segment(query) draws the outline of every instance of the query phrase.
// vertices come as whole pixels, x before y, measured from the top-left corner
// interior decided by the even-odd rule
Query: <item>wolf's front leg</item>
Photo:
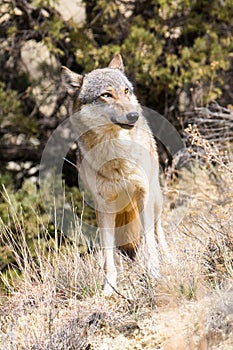
[[[143,253],[148,273],[152,276],[156,278],[160,278],[159,260],[157,243],[155,238],[154,215],[154,206],[152,200],[143,198],[139,200],[140,214],[143,236],[144,249]]]
[[[100,231],[101,245],[103,249],[104,255],[104,266],[105,274],[104,288],[103,290],[105,295],[110,295],[114,290],[117,286],[117,271],[114,259],[115,251],[115,214],[110,214],[102,212],[98,212],[98,222]]]
[[[165,236],[163,228],[161,223],[162,203],[162,196],[158,196],[154,206],[155,218],[155,229],[156,237],[158,241],[160,249],[161,255],[165,258],[168,263],[174,263],[174,260],[171,254],[169,247],[165,238]]]

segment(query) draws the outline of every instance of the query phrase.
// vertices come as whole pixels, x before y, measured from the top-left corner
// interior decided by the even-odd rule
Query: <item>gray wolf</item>
[[[143,246],[143,254],[148,272],[155,277],[159,277],[159,262],[157,242],[155,238],[155,234],[165,251],[167,248],[161,223],[162,197],[159,181],[159,164],[156,146],[152,133],[143,115],[141,107],[134,93],[132,85],[124,73],[122,57],[118,54],[112,60],[107,68],[96,69],[85,75],[80,75],[62,66],[62,79],[72,102],[71,112],[73,125],[78,131],[78,142],[80,162],[79,175],[93,196],[100,235],[100,239],[104,252],[104,264],[105,272],[104,293],[109,294],[117,287],[116,246],[132,257],[139,247]]]

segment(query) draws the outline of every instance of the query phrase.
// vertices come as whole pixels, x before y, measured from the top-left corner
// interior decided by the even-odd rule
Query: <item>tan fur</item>
[[[133,199],[132,203],[129,204],[123,211],[116,214],[115,224],[116,228],[115,232],[116,236],[116,245],[122,252],[127,254],[131,258],[135,257],[136,251],[139,245],[140,241],[140,236],[141,226],[138,208],[136,199]],[[127,241],[128,243],[123,244]]]

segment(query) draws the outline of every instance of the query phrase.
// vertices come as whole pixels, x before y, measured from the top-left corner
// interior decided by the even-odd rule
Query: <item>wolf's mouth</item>
[[[118,125],[122,128],[127,129],[132,129],[135,125],[135,123],[128,124],[120,123],[115,122],[114,124]]]

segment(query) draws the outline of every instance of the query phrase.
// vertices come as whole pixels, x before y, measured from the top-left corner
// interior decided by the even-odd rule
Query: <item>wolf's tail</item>
[[[125,254],[131,258],[133,258],[135,255],[140,242],[140,237],[141,225],[140,221],[139,212],[136,200],[133,199],[131,203],[125,208],[121,212],[117,213],[115,222],[116,226],[116,246]]]

